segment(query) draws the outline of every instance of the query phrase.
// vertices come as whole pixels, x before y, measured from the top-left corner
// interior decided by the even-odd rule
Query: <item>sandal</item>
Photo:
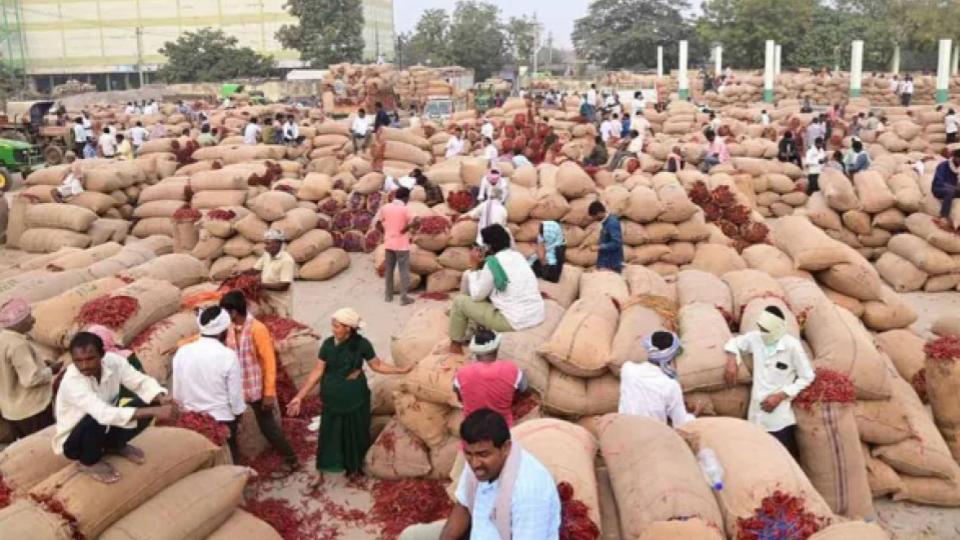
[[[120,474],[107,462],[101,461],[91,466],[77,464],[80,471],[88,475],[93,479],[104,484],[112,484],[118,482],[120,479]]]

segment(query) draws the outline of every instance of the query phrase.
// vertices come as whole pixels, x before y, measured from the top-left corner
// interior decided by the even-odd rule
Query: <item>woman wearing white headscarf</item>
[[[351,477],[362,473],[364,458],[370,445],[371,398],[363,368],[365,362],[372,371],[383,374],[400,374],[409,372],[411,368],[399,368],[385,363],[376,356],[372,344],[359,333],[362,321],[358,313],[351,308],[342,308],[332,315],[332,335],[322,343],[317,364],[300,390],[287,406],[287,415],[299,416],[302,401],[319,383],[323,409],[320,426],[316,467],[319,475],[313,486],[322,484],[324,472],[338,473],[345,472]]]

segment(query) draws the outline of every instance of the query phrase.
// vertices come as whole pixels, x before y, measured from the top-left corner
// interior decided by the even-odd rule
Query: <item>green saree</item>
[[[318,471],[357,473],[362,472],[365,456],[370,445],[371,394],[362,370],[363,363],[376,357],[373,348],[368,339],[356,334],[338,345],[332,336],[323,341],[318,357],[325,362],[320,391],[323,405],[318,442],[316,465]],[[351,381],[347,378],[349,374],[360,369],[360,375]]]

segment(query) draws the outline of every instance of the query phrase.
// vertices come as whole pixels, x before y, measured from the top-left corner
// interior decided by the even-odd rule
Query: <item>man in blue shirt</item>
[[[607,269],[618,273],[622,270],[624,256],[623,245],[622,228],[618,217],[607,212],[603,204],[597,200],[590,204],[588,211],[591,218],[602,223],[599,241],[597,246],[598,256],[596,265],[598,269]]]
[[[375,105],[376,112],[374,122],[374,131],[376,131],[381,127],[389,127],[392,121],[389,115],[385,110],[381,102],[377,102]]]
[[[949,218],[951,212],[953,201],[956,196],[958,184],[958,171],[960,171],[960,149],[954,149],[950,159],[940,163],[935,170],[932,186],[932,194],[941,201],[940,217],[944,218]]]

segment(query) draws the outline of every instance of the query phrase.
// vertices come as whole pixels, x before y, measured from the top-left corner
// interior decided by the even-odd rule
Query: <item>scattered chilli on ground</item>
[[[806,510],[803,499],[776,490],[773,494],[763,499],[760,506],[751,518],[737,518],[737,540],[805,540],[816,532],[824,525],[823,520]]]
[[[225,425],[217,421],[210,415],[206,413],[187,411],[180,414],[176,419],[163,422],[158,422],[157,425],[162,426],[177,427],[191,430],[202,435],[212,442],[216,446],[221,447],[226,444],[230,436],[229,428]]]
[[[395,540],[404,529],[413,524],[433,522],[447,517],[452,509],[452,502],[441,484],[434,481],[409,479],[397,481],[378,481],[372,486],[373,506],[369,514],[370,521],[380,527],[380,540]]]
[[[116,330],[122,327],[130,317],[137,313],[139,306],[137,299],[129,296],[119,295],[115,296],[104,296],[87,302],[81,309],[77,317],[78,321],[83,324],[99,324],[111,329]]]

